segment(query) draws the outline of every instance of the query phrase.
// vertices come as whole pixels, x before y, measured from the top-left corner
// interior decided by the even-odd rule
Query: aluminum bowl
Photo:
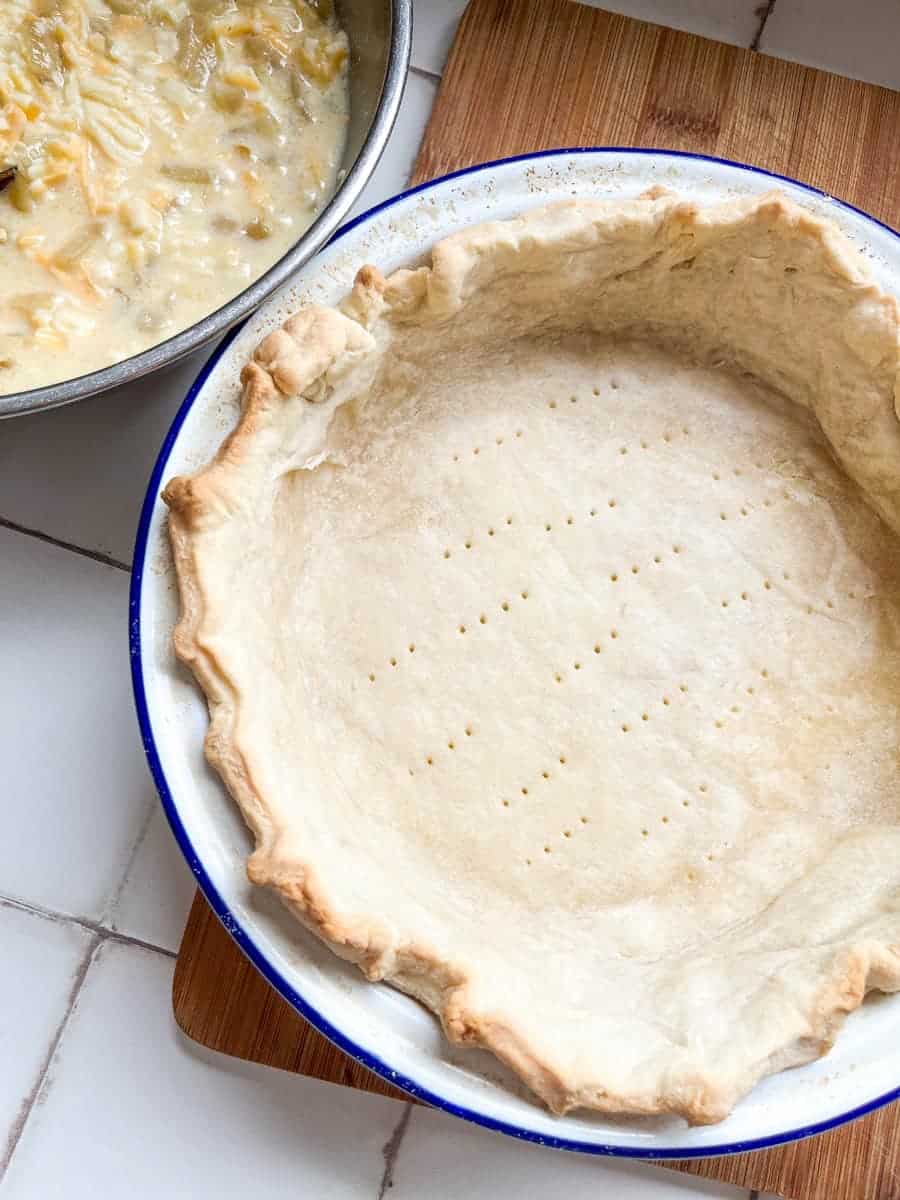
[[[0,396],[0,419],[57,407],[122,385],[171,364],[219,336],[250,314],[328,241],[359,196],[371,176],[386,145],[401,102],[411,51],[412,0],[338,0],[338,14],[350,41],[350,118],[346,147],[342,162],[343,181],[310,227],[278,262],[237,296],[201,320],[163,342],[109,367],[41,388]]]

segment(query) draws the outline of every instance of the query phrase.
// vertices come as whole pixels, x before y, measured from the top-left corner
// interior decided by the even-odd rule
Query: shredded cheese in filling
[[[0,8],[0,167],[15,167],[15,177],[0,193],[0,257],[3,284],[0,302],[0,394],[8,394],[77,376],[128,357],[187,327],[233,297],[280,258],[311,222],[335,186],[347,125],[347,43],[328,0],[4,0]]]

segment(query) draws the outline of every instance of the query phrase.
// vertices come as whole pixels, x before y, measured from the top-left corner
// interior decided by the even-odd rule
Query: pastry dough
[[[679,1114],[694,1123],[719,1121],[760,1076],[821,1056],[868,989],[900,989],[900,796],[897,791],[900,635],[900,467],[898,303],[874,286],[858,253],[837,232],[778,194],[703,209],[658,189],[632,202],[572,201],[464,231],[435,245],[430,264],[383,277],[367,266],[341,309],[305,308],[264,341],[245,370],[242,417],[213,463],[165,489],[184,612],[174,642],[207,694],[211,718],[206,747],[256,837],[249,878],[276,890],[302,922],[374,980],[386,980],[431,1007],[454,1042],[489,1048],[554,1110]]]

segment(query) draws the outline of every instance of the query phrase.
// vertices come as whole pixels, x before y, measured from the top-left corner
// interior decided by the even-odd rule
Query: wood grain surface
[[[708,153],[757,165],[810,183],[868,211],[895,228],[900,226],[900,93],[851,80],[561,0],[472,0],[459,29],[413,175],[415,183],[484,160],[548,148],[579,145],[645,146]],[[390,1095],[400,1095],[326,1041],[272,991],[197,894],[174,973],[174,1009],[179,1026],[196,1041],[229,1054],[338,1083]],[[891,1106],[838,1130],[779,1149],[680,1165],[678,1169],[799,1200],[900,1200],[900,1106]]]

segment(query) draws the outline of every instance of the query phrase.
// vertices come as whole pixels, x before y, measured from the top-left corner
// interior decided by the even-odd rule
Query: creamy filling
[[[15,170],[0,194],[0,238],[3,286],[0,304],[0,394],[9,394],[78,376],[129,357],[186,328],[232,298],[283,256],[314,218],[335,187],[348,120],[347,41],[327,0],[250,3],[245,0],[6,0],[0,9],[0,164]]]

